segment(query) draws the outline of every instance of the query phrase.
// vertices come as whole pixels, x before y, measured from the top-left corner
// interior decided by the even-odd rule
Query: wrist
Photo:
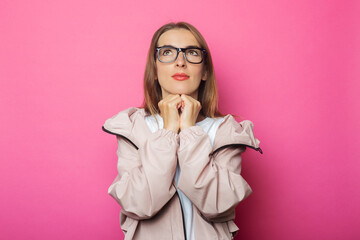
[[[177,134],[179,131],[179,127],[171,126],[164,126],[164,129],[170,130]]]
[[[195,124],[187,123],[186,124],[182,124],[180,127],[181,130],[183,130],[190,127],[195,126]]]

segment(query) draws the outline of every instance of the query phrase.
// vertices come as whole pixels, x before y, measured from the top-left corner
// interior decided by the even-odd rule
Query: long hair
[[[206,50],[203,70],[207,75],[206,81],[201,81],[198,91],[198,100],[201,104],[202,107],[200,111],[205,117],[218,117],[225,116],[218,111],[218,93],[214,70],[210,51],[206,42],[202,35],[195,27],[188,23],[184,22],[176,22],[178,23],[171,22],[160,27],[154,34],[149,48],[144,76],[144,101],[142,106],[147,113],[154,115],[161,112],[158,106],[158,102],[162,99],[162,94],[161,87],[156,77],[157,70],[156,65],[155,49],[160,37],[164,32],[174,29],[185,29],[191,32],[196,39],[200,46]]]

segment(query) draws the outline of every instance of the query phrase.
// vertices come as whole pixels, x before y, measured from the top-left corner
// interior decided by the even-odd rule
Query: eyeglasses
[[[206,52],[205,49],[196,47],[181,48],[177,48],[170,46],[164,46],[162,47],[158,47],[156,48],[158,60],[163,63],[169,63],[174,62],[177,58],[179,54],[180,50],[183,53],[184,58],[187,62],[195,64],[199,64],[202,62]]]

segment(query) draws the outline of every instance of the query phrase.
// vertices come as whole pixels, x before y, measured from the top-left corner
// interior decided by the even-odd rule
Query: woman
[[[192,25],[184,22],[166,24],[156,31],[152,39],[148,55],[144,79],[145,100],[142,108],[129,108],[106,120],[102,130],[116,135],[118,143],[118,175],[109,188],[109,194],[121,205],[120,224],[126,239],[185,239],[189,240],[214,239],[233,239],[238,229],[233,221],[235,217],[235,207],[253,191],[241,176],[241,154],[248,146],[262,153],[259,147],[260,141],[253,136],[253,123],[246,119],[239,124],[231,115],[221,115],[217,107],[217,89],[210,51],[203,37]]]

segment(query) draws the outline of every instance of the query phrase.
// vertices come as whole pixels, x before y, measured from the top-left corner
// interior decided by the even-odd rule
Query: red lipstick
[[[188,79],[189,77],[187,74],[183,73],[177,73],[172,76],[175,80],[182,81]]]

